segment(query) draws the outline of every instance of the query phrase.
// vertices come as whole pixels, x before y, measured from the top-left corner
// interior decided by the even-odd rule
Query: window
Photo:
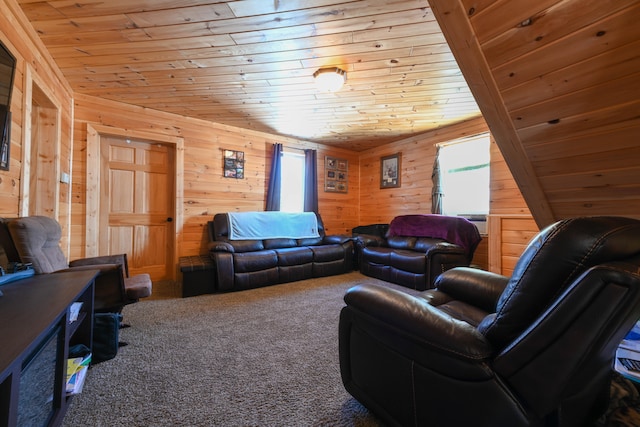
[[[305,167],[305,158],[303,154],[287,152],[283,152],[281,167],[281,178],[280,211],[289,212],[304,212],[304,189]]]
[[[443,215],[487,215],[489,211],[490,185],[489,179],[490,165],[490,135],[486,133],[462,140],[454,141],[441,145],[439,158],[443,193]]]

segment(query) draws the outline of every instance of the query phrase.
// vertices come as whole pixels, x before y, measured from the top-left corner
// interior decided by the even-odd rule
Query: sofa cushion
[[[385,247],[363,247],[362,250],[362,255],[364,260],[371,263],[378,264],[389,265],[389,259],[390,255],[393,251],[393,249]]]
[[[312,263],[313,259],[313,253],[310,248],[305,247],[299,248],[290,248],[276,249],[275,251],[278,257],[278,265],[282,267],[285,266],[293,266]]]
[[[227,240],[226,243],[229,243],[233,248],[235,253],[249,252],[260,251],[264,249],[263,241],[259,240],[241,240],[231,241]]]
[[[397,236],[387,238],[387,244],[390,248],[399,249],[406,249],[410,250],[414,249],[417,239],[416,237]]]
[[[297,246],[297,240],[288,238],[278,238],[276,239],[267,239],[263,240],[264,249],[270,249],[289,248]]]
[[[398,269],[417,274],[424,274],[426,271],[426,257],[424,253],[417,252],[409,250],[403,250],[399,249],[391,252],[389,258],[389,265]]]
[[[278,261],[277,253],[273,250],[263,250],[263,251],[236,253],[234,255],[234,267],[236,273],[242,273],[259,271],[277,267]]]
[[[321,238],[314,238],[298,239],[297,244],[299,246],[310,246],[319,245],[323,244],[323,238],[319,237]]]
[[[309,247],[314,254],[313,258],[314,262],[326,262],[339,260],[343,260],[345,256],[345,251],[342,245],[324,245],[320,246],[313,246]]]
[[[427,238],[423,237],[417,239],[415,243],[414,250],[426,253],[429,249],[439,244],[451,244],[442,239],[434,238]]]

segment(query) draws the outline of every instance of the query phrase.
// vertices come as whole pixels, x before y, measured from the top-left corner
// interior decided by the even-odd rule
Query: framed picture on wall
[[[389,188],[399,188],[401,185],[401,153],[397,153],[392,155],[383,157],[381,158],[380,183],[380,189]]]
[[[328,156],[325,156],[325,192],[329,192],[348,193],[348,161],[344,159],[340,159]]]
[[[223,173],[224,177],[230,178],[243,179],[244,177],[244,152],[240,151],[230,150],[223,150],[224,154],[224,159]]]

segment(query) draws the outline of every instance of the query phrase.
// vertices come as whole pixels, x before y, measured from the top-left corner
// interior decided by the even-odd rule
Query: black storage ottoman
[[[182,297],[188,297],[215,292],[216,284],[215,265],[208,255],[198,255],[196,256],[190,256],[180,257],[179,263],[180,265],[180,270],[183,274]]]

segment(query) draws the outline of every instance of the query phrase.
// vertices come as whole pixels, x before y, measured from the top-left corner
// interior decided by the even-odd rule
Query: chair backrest
[[[17,263],[22,262],[20,258],[14,243],[11,237],[8,227],[8,223],[11,219],[4,218],[0,218],[0,243],[7,259],[8,263]]]
[[[58,222],[54,219],[43,216],[29,216],[10,220],[7,225],[16,249],[23,263],[32,263],[34,269],[36,274],[51,273],[68,267],[68,263],[59,244],[61,236],[61,228]]]
[[[488,316],[477,327],[493,345],[497,349],[501,349],[519,335],[581,275],[590,268],[602,264],[624,260],[640,254],[640,220],[621,217],[582,217],[560,221],[545,228],[530,242],[518,261],[507,285],[498,302],[496,313]]]

